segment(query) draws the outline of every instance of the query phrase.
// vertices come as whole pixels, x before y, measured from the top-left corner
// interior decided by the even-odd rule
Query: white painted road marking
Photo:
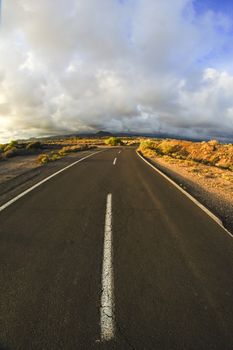
[[[115,158],[113,162],[113,165],[116,165],[117,158]]]
[[[112,194],[108,194],[107,199],[106,212],[105,221],[104,244],[103,258],[102,277],[102,290],[101,301],[100,318],[101,332],[101,341],[109,341],[114,338],[115,334],[115,328],[114,305],[114,290],[113,267],[113,255],[112,232]]]
[[[0,206],[0,212],[2,211],[21,198],[33,190],[49,180],[59,174],[73,166],[82,161],[98,153],[104,152],[105,151],[101,151],[92,153],[91,154],[76,161],[62,169],[58,171],[46,178],[36,184],[23,192],[6,203],[4,205]]]
[[[117,152],[120,154],[121,152],[122,151]]]

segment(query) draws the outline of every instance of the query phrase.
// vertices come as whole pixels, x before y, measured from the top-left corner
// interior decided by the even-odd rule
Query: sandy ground
[[[209,166],[193,162],[174,159],[168,156],[160,157],[150,157],[150,160],[161,170],[176,181],[180,185],[207,207],[222,220],[224,225],[233,233],[233,172],[217,168],[213,166]]]
[[[19,186],[23,184],[37,176],[42,170],[42,166],[37,162],[38,155],[32,155],[30,156],[20,156],[8,159],[8,160],[0,162],[0,202],[8,199],[8,194],[10,197],[10,192]]]
[[[8,180],[16,177],[30,170],[40,167],[40,164],[36,161],[38,157],[38,155],[33,155],[31,156],[20,156],[13,158],[11,158],[5,161],[1,161],[0,164],[0,183],[6,182]]]

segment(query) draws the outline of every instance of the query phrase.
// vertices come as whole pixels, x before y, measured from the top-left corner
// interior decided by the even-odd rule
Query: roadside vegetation
[[[117,137],[111,137],[105,140],[105,144],[109,146],[120,146],[124,145],[124,143],[121,138]]]
[[[38,142],[18,143],[17,141],[11,141],[10,143],[4,144],[0,144],[0,160],[6,160],[13,157],[18,156],[30,155],[38,153],[43,148],[42,143]]]
[[[206,165],[212,166],[233,171],[233,144],[222,144],[215,140],[199,142],[184,141],[178,140],[145,140],[140,143],[139,149],[145,156],[160,157],[167,157],[167,160],[172,159],[186,161],[187,165],[193,165],[196,163],[200,163]]]
[[[182,182],[186,182],[198,185],[205,190],[210,191],[232,202],[233,194],[233,144],[222,144],[215,140],[199,142],[194,142],[188,141],[167,139],[163,140],[159,139],[149,139],[147,140],[142,140],[138,149],[142,154],[156,164],[160,168],[171,175],[180,178]]]
[[[67,140],[46,141],[42,142],[38,141],[28,142],[22,142],[12,141],[6,144],[0,144],[0,161],[5,161],[11,158],[19,156],[23,156],[38,155],[37,161],[41,164],[43,164],[60,159],[68,154],[88,150],[94,148],[101,143],[104,144],[104,142],[99,140],[93,140],[83,139],[81,140],[74,138]]]
[[[64,157],[68,154],[70,153],[74,153],[78,152],[93,149],[97,147],[93,145],[82,144],[80,145],[66,146],[57,151],[53,151],[46,153],[40,154],[38,157],[38,162],[41,164],[45,164],[49,162],[55,161]]]

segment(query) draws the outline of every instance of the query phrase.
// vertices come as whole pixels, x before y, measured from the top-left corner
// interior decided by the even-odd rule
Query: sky
[[[169,133],[185,137],[216,138],[231,138],[233,130],[233,1],[223,0],[47,0],[2,0],[0,36],[0,143],[15,139],[49,135],[94,132],[101,130],[120,132]]]

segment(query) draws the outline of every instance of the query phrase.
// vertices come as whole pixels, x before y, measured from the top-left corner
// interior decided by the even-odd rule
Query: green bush
[[[156,148],[155,143],[155,142],[148,140],[146,141],[142,141],[140,144],[140,149],[143,150],[147,149],[154,150]]]
[[[158,146],[157,151],[163,155],[169,155],[176,154],[180,151],[181,147],[178,145],[173,143],[168,140],[163,140]]]
[[[106,145],[115,146],[120,146],[124,144],[122,140],[118,137],[110,137],[109,139],[105,140]]]

